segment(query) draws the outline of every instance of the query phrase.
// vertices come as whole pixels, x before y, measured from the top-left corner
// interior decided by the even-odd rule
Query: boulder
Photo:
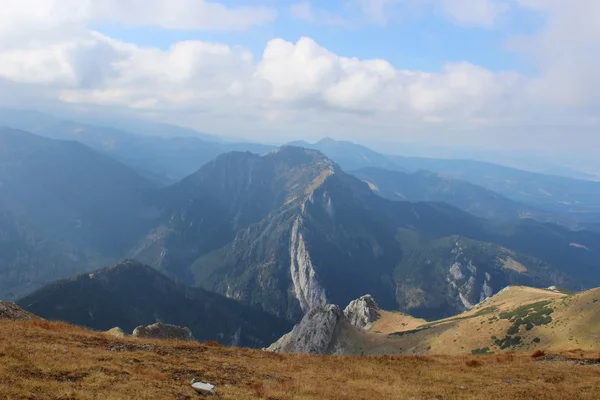
[[[370,329],[371,325],[379,318],[379,314],[380,308],[371,295],[365,295],[356,300],[352,301],[346,308],[344,312],[345,317],[351,324],[360,329],[366,330]]]
[[[210,396],[215,395],[215,386],[211,384],[208,383],[198,382],[194,380],[192,382],[192,388],[198,393],[204,396]]]
[[[152,339],[173,339],[187,341],[195,340],[189,328],[165,324],[160,322],[147,326],[137,326],[133,332],[132,336],[139,338]]]
[[[118,327],[114,327],[106,332],[108,334],[119,338],[123,338],[128,336],[128,334],[122,329]]]

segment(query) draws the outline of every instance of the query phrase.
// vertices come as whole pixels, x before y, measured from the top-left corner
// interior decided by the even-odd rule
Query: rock
[[[123,338],[128,336],[128,334],[122,329],[118,327],[114,327],[106,332],[108,334],[119,338]]]
[[[195,340],[189,328],[185,327],[181,327],[173,325],[168,325],[160,322],[147,326],[137,326],[133,332],[132,336],[140,338],[153,339],[173,339],[187,341]]]
[[[334,305],[326,305],[317,307],[308,312],[299,324],[295,326],[291,332],[285,335],[275,343],[270,346],[267,350],[272,352],[293,353],[327,354],[331,347],[333,338],[339,323],[344,319],[344,314],[338,306]]]
[[[211,396],[215,395],[215,386],[209,383],[197,382],[194,380],[192,384],[192,388],[198,393],[205,396]]]
[[[360,329],[367,330],[371,327],[372,323],[376,321],[379,317],[379,313],[380,309],[378,305],[371,295],[365,295],[358,299],[351,302],[344,311],[344,315],[350,323]]]
[[[22,309],[15,304],[11,302],[0,302],[0,320],[25,320],[40,319],[40,318]]]

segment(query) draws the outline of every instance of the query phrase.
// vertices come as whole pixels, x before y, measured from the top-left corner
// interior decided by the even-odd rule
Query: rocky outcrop
[[[487,272],[478,271],[477,267],[472,260],[467,257],[460,242],[456,242],[454,249],[450,253],[454,255],[454,263],[449,267],[446,279],[449,285],[449,294],[451,301],[461,305],[462,311],[466,311],[472,309],[478,303],[492,296],[494,292],[494,290],[490,283],[491,279],[491,275]]]
[[[38,319],[40,318],[30,313],[25,311],[12,302],[0,302],[0,320],[26,320]]]
[[[317,280],[317,275],[311,259],[306,247],[301,230],[302,221],[299,216],[295,221],[291,232],[290,255],[290,270],[294,292],[297,299],[303,312],[307,312],[316,307],[325,305],[327,301],[324,290]]]
[[[275,352],[290,353],[329,354],[334,346],[334,337],[340,321],[345,318],[344,314],[338,306],[334,305],[327,305],[317,307],[308,312],[299,324],[295,326],[291,332],[285,335],[266,350]]]
[[[367,331],[371,326],[379,317],[379,313],[380,309],[378,305],[371,295],[365,295],[358,299],[351,302],[344,311],[344,315],[349,322],[356,327]]]
[[[189,328],[159,323],[147,326],[137,326],[133,332],[132,336],[139,338],[152,339],[171,339],[187,341],[194,340],[194,338]]]

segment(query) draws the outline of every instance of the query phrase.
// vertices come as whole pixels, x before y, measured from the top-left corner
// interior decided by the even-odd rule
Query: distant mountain
[[[483,187],[516,201],[527,205],[555,212],[569,213],[583,222],[590,218],[597,219],[600,214],[600,182],[596,182],[542,174],[524,171],[483,162],[467,160],[433,159],[396,156],[388,156],[398,167],[410,172],[415,172],[421,170],[433,171],[454,178],[464,180]]]
[[[366,147],[346,141],[339,141],[329,138],[325,138],[313,144],[303,141],[297,141],[289,143],[290,146],[295,146],[318,150],[336,162],[343,169],[347,171],[369,167],[373,167],[398,170],[400,168],[393,162],[385,156]]]
[[[145,203],[155,189],[154,185],[126,166],[79,143],[47,139],[21,131],[0,128],[0,222],[0,297],[12,298],[51,280],[70,275],[77,270],[118,258],[132,246],[140,235],[150,227],[156,212]]]
[[[202,341],[214,340],[224,344],[251,347],[264,347],[290,328],[290,323],[216,294],[199,289],[193,289],[177,284],[155,270],[132,260],[128,260],[111,267],[51,284],[20,300],[18,304],[26,310],[46,319],[59,320],[103,331],[117,326],[131,333],[136,326],[159,322],[189,327],[197,340]]]
[[[351,172],[351,174],[366,182],[375,193],[390,200],[418,202],[422,201],[445,202],[453,206],[477,216],[493,220],[503,221],[530,218],[550,222],[571,223],[566,216],[545,211],[513,201],[502,195],[462,180],[448,177],[441,174],[422,170],[412,173],[408,173],[377,168],[367,168]]]
[[[372,293],[384,307],[412,312],[421,317],[436,318],[462,311],[509,284],[544,286],[556,284],[577,288],[600,284],[599,251],[600,235],[589,232],[576,232],[531,220],[494,224],[440,203],[415,203],[390,201],[375,195],[364,182],[346,173],[320,152],[286,145],[262,157],[249,153],[232,153],[221,156],[181,182],[160,192],[162,222],[143,240],[131,255],[175,277],[290,319],[296,319],[312,308],[330,302],[344,304],[365,293]]]
[[[108,155],[134,168],[150,180],[163,185],[173,183],[196,171],[203,165],[220,154],[236,150],[265,153],[274,147],[251,143],[226,143],[219,140],[212,141],[210,136],[193,136],[191,130],[168,125],[139,121],[135,123],[119,125],[136,129],[136,134],[112,127],[94,125],[55,118],[35,111],[0,110],[0,126],[3,125],[31,132],[48,138],[77,141]]]

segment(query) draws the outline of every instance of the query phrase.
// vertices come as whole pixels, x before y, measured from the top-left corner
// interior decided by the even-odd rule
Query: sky
[[[66,110],[135,116],[192,127],[203,132],[257,141],[284,142],[299,139],[313,141],[326,136],[382,147],[412,144],[562,153],[571,157],[600,155],[600,0],[587,0],[129,0],[2,0],[0,19],[0,106],[55,111]]]

